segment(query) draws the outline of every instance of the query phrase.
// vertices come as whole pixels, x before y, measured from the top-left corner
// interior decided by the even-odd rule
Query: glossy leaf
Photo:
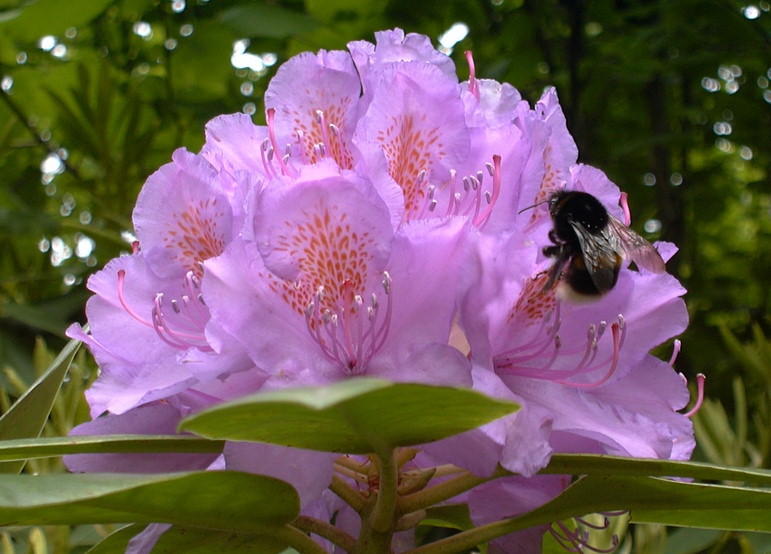
[[[153,549],[153,554],[177,554],[181,552],[188,554],[207,554],[215,552],[225,552],[235,554],[270,554],[283,552],[286,547],[286,542],[274,537],[266,535],[242,534],[196,529],[189,529],[174,527],[163,533]]]
[[[147,475],[107,474],[80,474],[0,476],[0,525],[29,525],[130,522],[141,523],[164,522],[184,526],[256,532],[276,528],[294,519],[299,511],[298,495],[288,483],[269,477],[230,471],[206,471],[204,472]]]
[[[123,453],[220,453],[225,442],[185,436],[169,435],[101,435],[95,436],[48,437],[41,438],[0,441],[0,460],[5,461],[58,456],[70,454]]]
[[[183,421],[180,428],[207,437],[266,442],[294,447],[334,452],[367,453],[390,447],[412,445],[433,441],[471,429],[513,412],[518,408],[516,404],[490,398],[468,389],[401,383],[396,384],[374,379],[351,379],[325,387],[284,390],[254,395],[204,411]]]
[[[50,366],[32,386],[28,389],[0,419],[0,439],[13,439],[37,437],[40,433],[49,415],[55,398],[71,362],[81,342],[72,340],[68,343],[57,356]],[[0,463],[0,472],[9,473],[19,473],[24,465],[23,460],[5,463]]]
[[[510,533],[524,529],[591,513],[624,510],[631,511],[631,522],[662,523],[670,525],[771,532],[771,490],[755,489],[688,483],[651,477],[601,476],[584,476],[566,489],[561,495],[537,509],[521,516],[488,524],[410,551],[415,554],[461,551]]]
[[[752,468],[730,467],[698,462],[627,458],[603,455],[575,454],[554,454],[548,466],[539,473],[550,474],[592,475],[685,477],[713,481],[727,480],[748,482],[771,486],[771,470]]]
[[[106,537],[87,551],[86,554],[124,554],[129,541],[136,535],[142,531],[144,527],[143,525],[131,524],[122,527],[113,532]]]

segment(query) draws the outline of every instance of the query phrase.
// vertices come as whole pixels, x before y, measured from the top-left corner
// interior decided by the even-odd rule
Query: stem
[[[293,525],[302,531],[318,535],[330,541],[347,552],[352,552],[355,547],[355,539],[348,534],[328,523],[318,519],[301,515],[294,520]]]
[[[380,475],[377,500],[369,519],[371,527],[376,531],[383,533],[392,531],[393,527],[397,500],[398,466],[395,459],[394,452],[390,451],[387,455],[378,455],[378,460]]]
[[[287,525],[271,533],[271,535],[283,540],[291,547],[298,551],[301,554],[327,554],[326,550],[320,545],[299,529],[291,525]]]
[[[455,464],[443,464],[445,465],[436,466],[436,470],[432,478],[435,479],[439,477],[466,472],[464,469],[454,465]]]
[[[334,470],[340,474],[350,478],[356,481],[366,485],[368,484],[368,477],[365,475],[342,465],[335,463],[334,466]]]
[[[336,475],[333,475],[329,489],[359,513],[361,513],[365,507],[366,503],[365,500],[360,493],[347,484],[342,478]]]
[[[449,499],[488,481],[499,477],[498,473],[488,477],[479,477],[469,472],[466,471],[457,477],[453,478],[427,489],[404,496],[399,499],[399,508],[401,513],[408,513],[429,507]]]
[[[335,464],[345,467],[349,469],[357,472],[363,475],[368,475],[368,466],[353,459],[345,455],[341,456],[335,460]]]
[[[360,532],[354,552],[358,554],[391,554],[391,544],[396,522],[398,473],[399,468],[394,449],[384,449],[377,454],[375,460],[379,473],[378,492],[373,502],[369,502],[362,516]]]

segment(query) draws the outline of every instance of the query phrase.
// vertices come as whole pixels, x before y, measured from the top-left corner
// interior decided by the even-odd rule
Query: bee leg
[[[544,293],[552,289],[560,278],[565,267],[570,260],[570,256],[558,253],[563,249],[557,246],[553,247],[549,247],[557,250],[557,259],[553,265],[549,268],[547,281],[540,292]]]
[[[551,246],[545,247],[541,250],[544,256],[551,257],[562,257],[563,247],[564,246],[556,244]]]
[[[551,242],[555,244],[559,244],[562,242],[559,238],[557,234],[556,229],[551,229],[548,233],[548,237]]]

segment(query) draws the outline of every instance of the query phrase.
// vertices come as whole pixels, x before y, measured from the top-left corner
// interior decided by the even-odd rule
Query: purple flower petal
[[[314,451],[263,443],[245,442],[228,442],[225,447],[224,454],[227,469],[267,475],[286,481],[293,485],[300,496],[302,508],[317,498],[329,485],[332,476],[334,460],[339,454]]]
[[[64,456],[63,460],[67,468],[73,472],[93,472],[142,473],[187,471],[205,468],[218,457],[218,453],[184,454],[81,454]],[[71,431],[71,435],[108,435],[123,434],[172,435],[177,434],[176,429],[183,416],[178,409],[167,403],[159,402],[142,406],[120,415],[107,415],[79,425]]]
[[[275,122],[276,140],[282,148],[278,155],[284,155],[283,145],[298,143],[299,154],[304,162],[312,164],[330,155],[341,169],[352,169],[353,158],[350,148],[350,140],[355,127],[358,101],[362,89],[350,56],[343,51],[322,52],[318,54],[304,53],[297,55],[281,66],[270,83],[265,95],[265,107],[276,111]]]
[[[214,169],[202,158],[181,149],[175,152],[173,162],[164,166],[149,177],[139,196],[133,217],[137,235],[143,252],[154,271],[163,277],[190,271],[200,277],[201,273],[200,262],[221,254],[232,235],[232,210],[225,195],[218,190],[222,178],[218,178]]]

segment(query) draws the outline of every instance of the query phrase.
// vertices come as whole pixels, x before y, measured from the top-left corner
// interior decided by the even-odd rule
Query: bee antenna
[[[548,197],[547,199],[541,201],[526,207],[522,209],[517,212],[519,214],[523,213],[523,212],[536,207],[549,201]]]

